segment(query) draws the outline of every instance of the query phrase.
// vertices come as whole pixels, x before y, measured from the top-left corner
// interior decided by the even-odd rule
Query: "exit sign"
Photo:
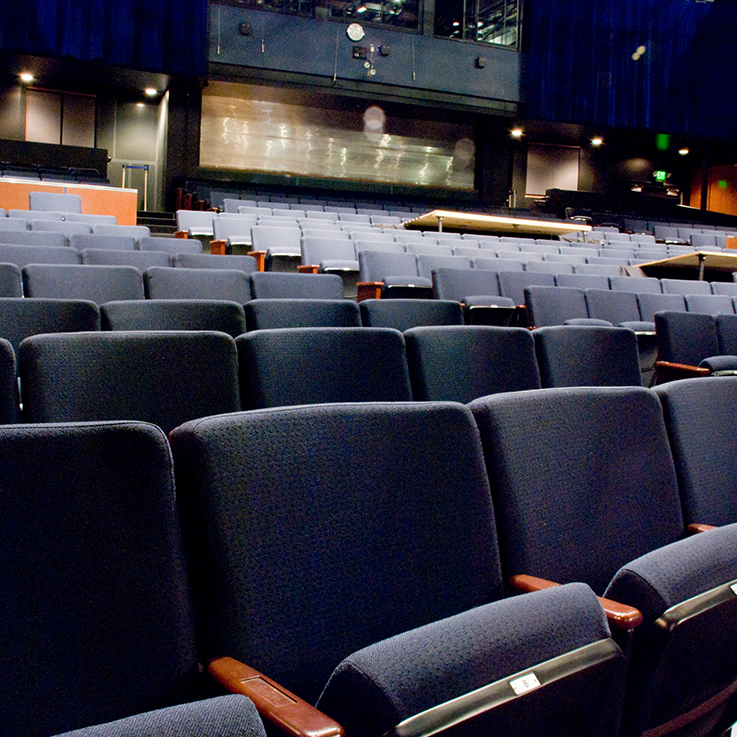
[[[666,171],[661,170],[657,170],[653,172],[654,179],[657,181],[663,182],[667,180],[668,174]]]

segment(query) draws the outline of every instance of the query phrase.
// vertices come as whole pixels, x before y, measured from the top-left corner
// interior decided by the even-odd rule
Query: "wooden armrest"
[[[183,238],[185,239],[189,237],[188,231],[176,231],[174,235],[175,238]]]
[[[632,630],[642,623],[643,617],[640,611],[635,608],[601,597],[597,597],[605,612],[610,625],[622,630]],[[554,587],[560,584],[547,580],[523,574],[517,574],[510,579],[510,585],[513,590],[519,593],[528,593]]]
[[[266,251],[255,251],[251,250],[245,255],[249,255],[255,258],[257,262],[257,271],[265,271],[265,260],[267,253]]]
[[[356,284],[357,288],[357,302],[373,298],[381,298],[381,292],[384,285],[383,282],[359,282]]]
[[[344,733],[342,726],[312,706],[256,670],[232,658],[224,657],[215,659],[208,664],[207,672],[229,692],[245,695],[253,701],[262,719],[269,725],[288,735],[295,737],[343,737]]]
[[[660,361],[656,361],[655,368],[658,373],[659,381],[661,377],[665,381],[676,380],[682,378],[689,378],[705,376],[709,376],[712,372],[707,368],[703,368],[691,365],[674,362]]]
[[[229,241],[222,239],[216,240],[210,240],[210,253],[218,255],[225,255],[228,242]]]
[[[299,273],[311,273],[315,274],[319,273],[319,265],[299,265],[297,268]]]
[[[687,535],[691,535],[700,533],[715,529],[718,527],[716,526],[707,524],[697,523],[692,523],[687,526]]]

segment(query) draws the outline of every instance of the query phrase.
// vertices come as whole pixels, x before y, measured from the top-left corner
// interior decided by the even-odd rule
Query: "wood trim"
[[[222,686],[231,693],[244,694],[253,701],[260,715],[268,725],[291,737],[344,737],[344,731],[342,726],[315,708],[258,671],[232,658],[224,657],[212,660],[207,667],[207,672]]]
[[[357,282],[356,286],[357,288],[357,302],[360,302],[366,299],[381,298],[382,289],[385,283],[381,282]]]

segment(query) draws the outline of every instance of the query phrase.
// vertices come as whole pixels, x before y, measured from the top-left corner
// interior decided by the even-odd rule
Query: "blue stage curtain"
[[[525,5],[523,97],[528,117],[563,122],[590,123],[594,125],[646,129],[658,132],[734,138],[737,133],[737,97],[734,93],[737,65],[733,39],[737,38],[737,4],[733,2],[699,3],[689,0],[527,0]],[[637,59],[632,59],[639,46],[646,49]]]
[[[0,26],[0,49],[45,56],[68,57],[85,61],[100,61],[108,65],[174,74],[179,73],[202,77],[206,72],[207,0],[65,0],[28,0],[12,3],[8,0],[1,0],[4,21]]]

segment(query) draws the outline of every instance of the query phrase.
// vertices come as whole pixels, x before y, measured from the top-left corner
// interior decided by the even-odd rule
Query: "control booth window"
[[[440,37],[506,46],[512,48],[517,48],[519,44],[520,0],[435,0],[435,35]]]

